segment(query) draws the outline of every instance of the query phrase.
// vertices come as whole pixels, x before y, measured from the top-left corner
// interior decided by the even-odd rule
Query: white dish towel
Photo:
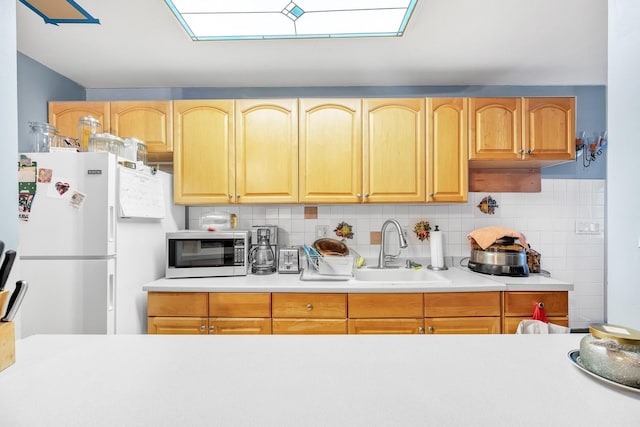
[[[563,334],[570,333],[570,328],[550,323],[546,323],[542,321],[538,320],[524,320],[520,322],[516,331],[516,334]]]

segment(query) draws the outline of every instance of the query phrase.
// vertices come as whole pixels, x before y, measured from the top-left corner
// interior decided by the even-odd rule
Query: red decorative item
[[[544,303],[541,302],[536,304],[532,318],[533,320],[537,320],[542,321],[546,323],[549,323],[544,310]]]

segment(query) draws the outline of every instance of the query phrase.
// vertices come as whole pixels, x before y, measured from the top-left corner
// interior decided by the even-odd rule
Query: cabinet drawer
[[[400,319],[348,319],[349,334],[424,334],[424,319],[414,319],[402,318]]]
[[[468,316],[500,316],[500,292],[456,292],[452,293],[424,293],[424,312],[425,317],[445,317]]]
[[[564,291],[536,292],[520,292],[508,291],[504,293],[504,316],[524,316],[531,318],[537,304],[541,302],[544,303],[544,309],[547,316],[568,316],[568,292]]]
[[[300,293],[274,293],[272,296],[272,318],[346,318],[346,294],[322,294]]]
[[[172,335],[195,334],[207,334],[207,327],[208,319],[203,317],[148,317],[148,334],[167,334]]]
[[[209,315],[217,317],[271,317],[271,297],[270,293],[209,293]]]
[[[347,334],[347,319],[280,319],[272,319],[272,330],[273,334]]]
[[[415,294],[389,293],[383,293],[379,294],[348,294],[348,304],[349,318],[412,318],[423,317],[423,295],[419,293]]]
[[[529,320],[532,318],[530,316],[526,317],[505,317],[503,321],[502,334],[514,334],[516,331],[519,324],[522,320]],[[567,327],[569,326],[569,321],[567,316],[548,316],[547,319],[550,323]]]
[[[226,334],[271,334],[271,318],[230,318],[209,318],[209,334],[215,334],[219,335]]]
[[[208,316],[208,293],[170,292],[148,292],[148,316]]]
[[[500,324],[501,324],[499,315],[494,317],[449,317],[425,318],[426,333],[430,334],[498,334],[501,330]]]

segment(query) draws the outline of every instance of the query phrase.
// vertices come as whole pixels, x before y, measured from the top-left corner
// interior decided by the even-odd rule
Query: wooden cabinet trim
[[[209,293],[209,316],[214,317],[271,317],[271,293]]]
[[[149,316],[208,316],[208,294],[205,292],[192,293],[178,292],[149,292],[148,297],[147,312]]]
[[[378,293],[374,294],[366,293],[350,293],[348,296],[348,318],[412,318],[423,317],[423,293]]]
[[[272,318],[347,318],[347,294],[342,293],[338,294],[289,293],[272,293]]]
[[[491,316],[500,316],[501,312],[501,296],[499,291],[493,292],[458,292],[424,293],[424,317],[430,317]]]

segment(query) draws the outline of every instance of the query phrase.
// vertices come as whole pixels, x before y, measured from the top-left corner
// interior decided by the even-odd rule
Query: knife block
[[[0,372],[15,363],[15,333],[14,322],[0,322]]]
[[[13,322],[0,322],[0,372],[15,362],[15,328]],[[9,298],[9,291],[0,291],[0,313],[4,313],[6,309],[5,308]]]

